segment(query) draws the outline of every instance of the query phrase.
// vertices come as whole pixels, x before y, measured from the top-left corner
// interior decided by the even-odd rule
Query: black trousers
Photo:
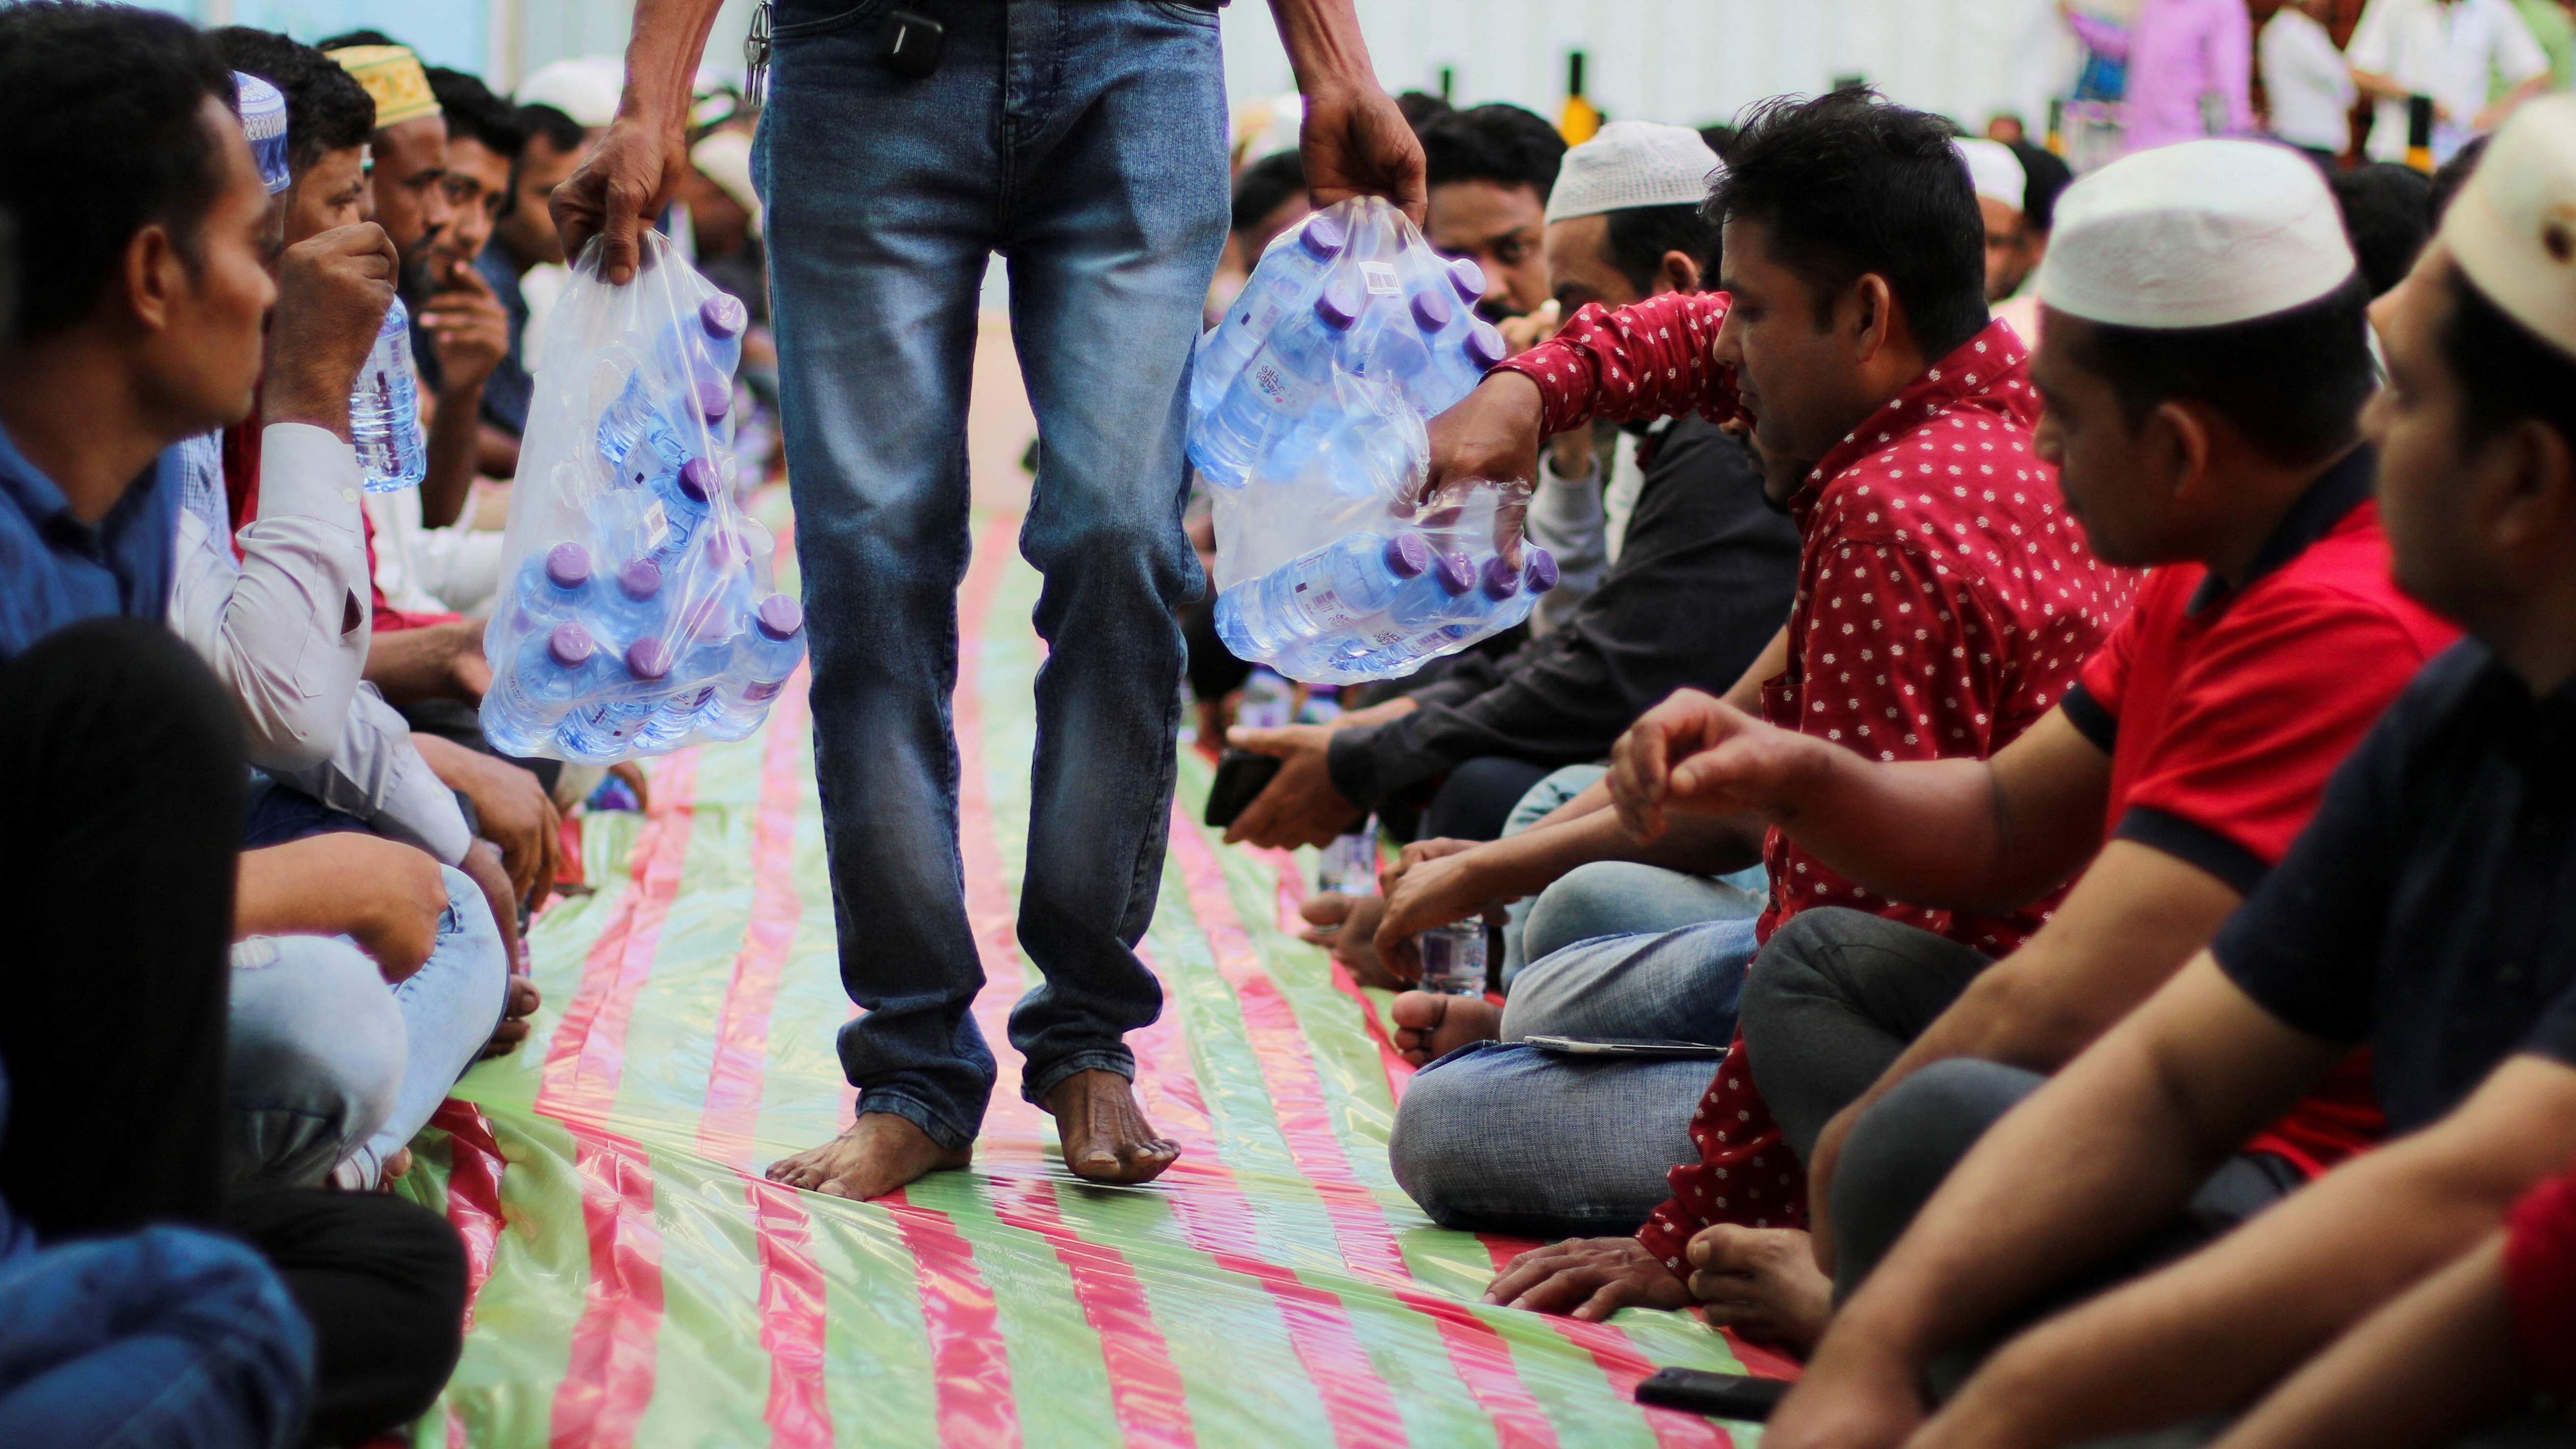
[[[441,1389],[461,1347],[464,1266],[461,1246],[444,1220],[407,1201],[300,1189],[227,1195],[218,1151],[234,890],[246,799],[242,737],[233,703],[192,652],[155,622],[103,618],[55,632],[0,669],[0,915],[12,923],[12,944],[0,949],[0,1060],[11,1081],[10,1119],[0,1129],[0,1196],[45,1239],[116,1234],[159,1220],[228,1231],[257,1247],[279,1272],[315,1329],[318,1369],[311,1443],[346,1443],[417,1417]]]

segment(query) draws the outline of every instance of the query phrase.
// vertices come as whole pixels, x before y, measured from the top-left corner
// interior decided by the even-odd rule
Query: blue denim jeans
[[[1033,622],[1052,650],[1036,684],[1037,743],[1018,941],[1045,981],[1015,1007],[1009,1029],[1032,1100],[1080,1070],[1134,1071],[1123,1035],[1156,1019],[1162,991],[1132,950],[1149,923],[1166,843],[1183,646],[1174,611],[1205,587],[1182,526],[1186,376],[1205,292],[1227,227],[1226,117],[1215,14],[1156,0],[907,0],[906,8],[945,25],[944,53],[933,75],[908,80],[877,63],[888,0],[784,0],[777,13],[771,84],[753,159],[766,213],[784,428],[811,631],[817,765],[845,988],[866,1013],[842,1030],[839,1055],[864,1111],[895,1112],[952,1149],[972,1140],[996,1074],[969,1007],[984,981],[963,898],[951,701],[958,663],[956,600],[969,549],[965,430],[979,286],[991,253],[1009,267],[1012,336],[1044,443],[1020,550],[1045,578]]]
[[[508,962],[483,894],[462,871],[442,870],[449,896],[429,958],[419,971],[389,989],[375,963],[345,937],[254,937],[237,945],[233,954],[226,1089],[227,1165],[237,1180],[310,1187],[329,1177],[348,1188],[374,1188],[385,1160],[412,1140],[490,1038],[505,1006]]]
[[[1518,900],[1508,908],[1502,981],[1509,992],[1526,964],[1578,943],[1603,937],[1659,933],[1699,922],[1760,915],[1767,897],[1767,875],[1759,864],[1728,876],[1698,876],[1635,863],[1604,861],[1576,868],[1535,897]],[[1530,789],[1508,818],[1502,834],[1514,836],[1580,795],[1608,773],[1605,765],[1562,767]]]

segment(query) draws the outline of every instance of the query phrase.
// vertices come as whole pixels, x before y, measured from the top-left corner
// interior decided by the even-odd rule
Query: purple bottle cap
[[[1525,570],[1525,586],[1532,594],[1543,594],[1553,589],[1560,580],[1560,572],[1558,564],[1547,550],[1533,546],[1526,549]]]
[[[1328,214],[1315,214],[1301,230],[1298,239],[1300,245],[1318,259],[1329,260],[1342,252],[1347,244],[1347,230],[1341,218]]]
[[[721,528],[707,531],[705,551],[708,566],[719,572],[731,572],[749,559],[749,545],[736,533]]]
[[[549,549],[544,567],[547,578],[556,588],[569,589],[581,586],[591,578],[591,561],[588,551],[578,543],[566,542]]]
[[[1466,594],[1475,584],[1474,574],[1465,556],[1455,553],[1443,553],[1438,556],[1433,571],[1441,591],[1453,597]]]
[[[702,327],[710,336],[719,339],[728,339],[743,333],[748,323],[747,309],[742,302],[728,294],[719,293],[700,304],[697,314]]]
[[[1447,326],[1454,315],[1454,309],[1445,290],[1436,287],[1415,293],[1410,303],[1410,311],[1418,328],[1425,332],[1438,332]]]
[[[709,377],[699,377],[694,386],[695,397],[702,416],[710,423],[718,422],[729,412],[732,400],[732,388],[726,380]]]
[[[630,599],[640,601],[651,597],[659,591],[663,581],[661,567],[650,559],[640,558],[629,562],[618,571],[618,583],[622,592]]]
[[[783,594],[772,594],[763,600],[754,611],[755,622],[762,633],[771,639],[783,641],[795,635],[802,628],[803,614],[801,606],[796,600]]]
[[[1407,532],[1388,541],[1382,552],[1383,562],[1391,573],[1401,579],[1410,579],[1422,574],[1432,566],[1434,551],[1419,534]]]
[[[696,502],[705,503],[712,499],[721,488],[721,475],[713,463],[706,458],[698,457],[689,459],[678,474],[679,485],[684,493]]]
[[[638,680],[653,681],[667,676],[672,664],[671,650],[661,639],[647,636],[634,641],[624,653],[628,671]]]
[[[1521,584],[1521,571],[1511,566],[1498,555],[1487,560],[1481,572],[1481,590],[1487,598],[1498,602],[1509,598],[1520,590]]]
[[[559,667],[574,668],[586,663],[596,651],[596,642],[588,630],[577,622],[565,622],[555,626],[548,635],[547,654]]]
[[[1314,305],[1317,316],[1329,327],[1337,331],[1346,330],[1353,325],[1366,303],[1355,278],[1345,275],[1333,278],[1326,286]]]
[[[1452,284],[1463,302],[1472,305],[1482,300],[1486,286],[1486,280],[1480,265],[1471,258],[1462,257],[1449,260],[1447,264]]]
[[[1508,347],[1498,330],[1479,318],[1471,328],[1464,345],[1469,361],[1481,370],[1488,369],[1502,360],[1508,353]]]

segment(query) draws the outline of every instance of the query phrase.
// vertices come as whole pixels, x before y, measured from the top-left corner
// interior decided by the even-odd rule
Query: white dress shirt
[[[2323,26],[2295,5],[2285,5],[2263,26],[2258,43],[2258,58],[2270,112],[2272,134],[2294,146],[2341,154],[2350,143],[2350,110],[2357,93],[2347,60]]]
[[[2413,93],[2431,96],[2450,116],[2434,126],[2433,151],[2436,163],[2446,161],[2476,133],[2470,123],[2487,105],[2492,80],[2509,89],[2549,70],[2547,56],[2507,0],[2369,0],[2345,54],[2352,68],[2390,77]],[[2403,161],[2407,145],[2407,106],[2403,101],[2379,100],[2367,149],[2374,160]]]

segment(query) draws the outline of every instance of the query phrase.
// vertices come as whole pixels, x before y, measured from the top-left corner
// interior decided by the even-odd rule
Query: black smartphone
[[[883,46],[878,57],[879,63],[896,74],[912,79],[926,78],[937,70],[944,46],[944,26],[939,22],[909,11],[895,10],[888,14],[882,28]]]
[[[1221,830],[1229,827],[1273,779],[1283,763],[1279,758],[1230,747],[1221,756],[1203,814],[1203,821],[1208,827]]]
[[[1532,1035],[1524,1039],[1524,1044],[1548,1052],[1566,1055],[1600,1057],[1715,1060],[1726,1056],[1727,1047],[1673,1039],[1595,1038],[1549,1035]]]
[[[1668,1367],[1662,1368],[1638,1384],[1634,1396],[1638,1403],[1697,1412],[1717,1418],[1762,1423],[1793,1386],[1790,1381]]]

